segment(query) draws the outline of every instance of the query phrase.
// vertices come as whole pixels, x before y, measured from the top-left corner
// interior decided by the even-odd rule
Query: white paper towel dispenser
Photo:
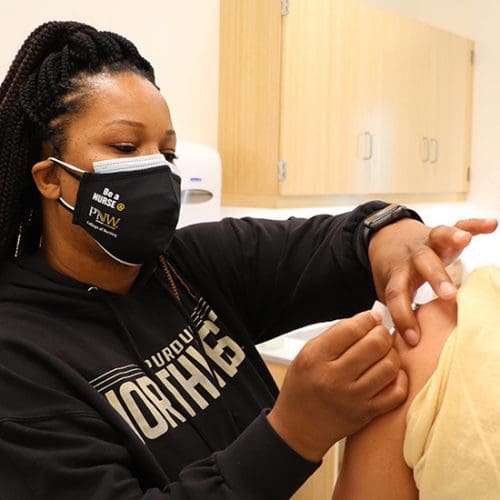
[[[178,227],[182,227],[191,224],[219,220],[220,216],[221,181],[221,160],[217,151],[210,147],[198,143],[182,141],[178,141],[176,151],[178,158],[175,162],[181,174],[181,206]]]

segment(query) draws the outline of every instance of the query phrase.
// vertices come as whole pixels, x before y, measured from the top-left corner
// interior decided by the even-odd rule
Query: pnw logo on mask
[[[116,237],[115,231],[119,230],[118,229],[121,218],[117,217],[95,207],[91,205],[89,211],[89,218],[92,218],[94,222],[102,226],[103,231]],[[113,231],[113,233],[109,233],[106,229]],[[92,225],[92,221],[88,221],[89,224]]]

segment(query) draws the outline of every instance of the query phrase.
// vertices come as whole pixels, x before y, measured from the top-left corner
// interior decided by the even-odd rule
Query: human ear
[[[46,159],[35,164],[32,168],[32,176],[39,191],[44,198],[56,200],[60,197],[61,188],[60,187],[60,182],[56,165],[50,160]]]

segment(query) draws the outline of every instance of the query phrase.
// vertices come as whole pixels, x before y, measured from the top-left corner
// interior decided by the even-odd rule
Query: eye
[[[135,146],[131,144],[115,144],[111,146],[111,147],[119,151],[119,152],[127,154],[128,153],[132,153],[136,151],[137,150]]]
[[[175,153],[176,152],[168,151],[164,151],[160,153],[165,157],[165,159],[171,163],[175,163],[175,160],[178,159],[178,158]]]

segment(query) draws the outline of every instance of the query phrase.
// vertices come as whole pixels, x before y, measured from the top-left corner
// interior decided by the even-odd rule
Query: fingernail
[[[457,230],[454,234],[453,237],[455,241],[459,241],[469,236],[469,233],[465,231],[461,230]]]
[[[372,316],[378,323],[382,321],[382,317],[381,313],[375,310],[372,310],[370,311]]]
[[[405,338],[408,344],[412,346],[416,346],[417,345],[419,341],[419,337],[418,333],[415,330],[409,329],[405,331]]]
[[[440,295],[443,297],[454,295],[457,291],[455,286],[449,282],[448,281],[444,281],[440,283],[439,287],[440,291]]]

